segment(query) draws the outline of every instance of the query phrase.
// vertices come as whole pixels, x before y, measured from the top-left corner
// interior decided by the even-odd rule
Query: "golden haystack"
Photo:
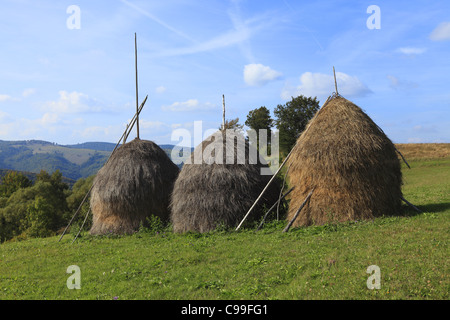
[[[329,223],[368,219],[384,215],[394,215],[400,213],[402,192],[401,193],[402,177],[401,168],[395,147],[391,141],[375,123],[357,106],[344,98],[337,96],[328,101],[310,122],[298,140],[287,163],[289,169],[288,176],[290,186],[294,188],[290,196],[290,202],[287,220],[291,220],[309,193],[314,189],[311,197],[302,210],[292,226],[298,226],[319,225]]]

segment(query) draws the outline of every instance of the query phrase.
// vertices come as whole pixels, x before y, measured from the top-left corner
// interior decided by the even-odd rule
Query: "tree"
[[[21,188],[26,188],[31,186],[33,182],[29,179],[23,174],[19,172],[14,171],[10,171],[1,179],[0,190],[0,196],[3,197],[8,198],[16,191]]]
[[[53,235],[56,229],[56,223],[58,222],[58,218],[56,215],[56,210],[47,200],[41,196],[37,196],[34,201],[27,208],[27,223],[28,227],[25,232],[27,236],[34,237],[45,237]]]
[[[239,124],[239,118],[234,118],[236,119],[227,120],[226,119],[224,128],[222,128],[223,126],[222,124],[219,129],[223,130],[223,129],[227,130],[228,129],[233,129],[237,131],[242,131],[243,129],[243,125]]]
[[[247,116],[247,120],[245,121],[245,125],[246,125],[250,128],[258,132],[258,130],[263,129],[267,129],[269,134],[273,125],[273,120],[270,115],[270,111],[264,106],[261,107],[253,110],[251,110]]]
[[[267,130],[267,138],[268,136],[267,144],[268,148],[270,145],[271,129],[273,126],[274,122],[270,115],[270,111],[264,106],[253,110],[251,110],[247,116],[247,120],[245,121],[245,125],[246,125],[257,133],[257,143],[256,147],[257,147],[259,151],[259,143],[260,139],[259,134],[261,129]]]
[[[275,108],[274,113],[276,117],[275,124],[279,131],[279,136],[280,150],[285,153],[287,153],[291,150],[300,134],[304,131],[308,122],[320,108],[317,97],[312,98],[301,95],[296,98],[292,97],[292,101],[287,101],[285,105],[279,105]]]
[[[21,235],[30,236],[41,236],[48,235],[52,232],[56,232],[66,222],[64,218],[67,214],[68,208],[66,198],[66,185],[61,180],[61,175],[57,173],[50,176],[41,172],[44,179],[38,179],[33,186],[26,188],[20,188],[12,194],[0,209],[0,242],[2,242]]]

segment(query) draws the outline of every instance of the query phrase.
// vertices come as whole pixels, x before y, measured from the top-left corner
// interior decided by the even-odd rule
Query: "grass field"
[[[248,229],[237,232],[221,230],[205,234],[174,234],[168,230],[155,227],[144,230],[131,236],[94,237],[84,234],[72,244],[73,234],[67,234],[60,243],[56,237],[0,244],[0,299],[100,299],[104,300],[149,299],[272,299],[276,300],[343,299],[369,300],[374,299],[431,299],[448,300],[450,289],[448,255],[450,224],[450,157],[431,157],[427,159],[414,159],[409,162],[411,169],[404,168],[404,197],[425,212],[419,214],[405,206],[404,216],[379,218],[375,220],[293,229],[286,233],[282,232],[286,222],[272,222],[258,232]],[[68,289],[66,269],[73,264],[80,267],[81,290]],[[367,281],[371,275],[366,272],[370,265],[378,265],[380,272],[380,289],[368,290]]]

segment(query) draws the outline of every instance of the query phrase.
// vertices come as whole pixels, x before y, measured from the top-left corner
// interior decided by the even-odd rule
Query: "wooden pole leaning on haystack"
[[[133,117],[129,124],[128,123],[126,129],[124,132],[113,150],[105,163],[106,164],[109,160],[114,152],[115,152],[119,145],[122,140],[123,140],[124,145],[128,136],[137,120],[137,118],[139,114],[142,110],[146,101],[147,101],[148,95],[147,95],[144,100],[139,107],[137,112]],[[86,194],[75,213],[64,230],[59,239],[58,242],[60,242],[69,227],[78,213],[81,209],[82,206],[87,199],[89,195],[93,188],[93,184]],[[85,219],[85,221],[90,211],[90,208],[87,213]],[[80,229],[80,231],[84,224],[84,222]]]
[[[422,211],[411,203],[406,200],[403,196],[399,197],[408,205],[412,208],[419,213],[423,213]]]
[[[394,148],[399,154],[409,169],[411,169],[410,165],[408,163],[402,154],[395,146],[394,144]]]
[[[236,231],[238,231],[241,226],[261,198],[264,193],[268,188],[282,168],[286,163],[296,146],[296,144],[295,144],[283,162],[274,174],[253,204],[244,217],[235,230]],[[328,97],[326,101],[322,107],[315,115],[308,126],[302,134],[306,132],[307,132],[311,125],[313,123],[317,116],[319,114],[332,98],[332,96]]]
[[[306,204],[307,202],[310,198],[314,190],[315,189],[312,189],[305,199],[303,203],[301,205],[297,211],[294,216],[288,224],[283,231],[283,232],[287,232],[290,228],[294,222],[297,218],[300,212]]]
[[[408,163],[405,158],[402,154],[397,148],[394,143],[393,146],[396,151],[401,157],[409,169],[411,169],[410,165]],[[379,131],[385,135],[384,131],[377,125],[376,125]]]
[[[256,230],[260,230],[265,221],[265,220],[268,215],[281,201],[282,200],[295,188],[293,187],[292,187],[284,194],[280,197],[279,198],[276,202],[265,214],[260,224]]]
[[[74,238],[71,244],[73,244],[75,242],[82,230],[86,221],[87,221],[88,216],[91,210],[91,209],[90,207],[81,226],[80,227],[79,231],[78,232]]]
[[[288,155],[283,162],[276,172],[269,181],[258,197],[253,204],[244,217],[235,230],[236,231],[238,231],[241,226],[261,198],[264,193],[268,188],[269,186],[276,177],[276,176],[282,168],[288,159],[292,152],[292,150],[295,148],[292,148]]]

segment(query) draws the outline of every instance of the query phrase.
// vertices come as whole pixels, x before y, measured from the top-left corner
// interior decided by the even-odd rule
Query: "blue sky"
[[[138,0],[90,1],[0,0],[0,140],[42,139],[60,144],[70,144],[91,141],[117,142],[135,111],[134,33],[137,33],[138,53],[139,102],[148,94],[148,99],[140,117],[140,137],[162,144],[172,143],[171,134],[177,127],[192,130],[194,121],[203,121],[203,129],[219,128],[222,120],[222,93],[225,97],[227,119],[238,118],[243,124],[249,111],[264,105],[270,110],[298,95],[317,96],[322,104],[334,90],[333,65],[336,69],[339,93],[361,107],[385,132],[395,143],[420,142],[450,142],[450,1],[333,1],[189,0],[142,1]],[[72,5],[79,7],[79,16],[67,9]],[[372,5],[379,7],[379,15],[368,8]],[[368,28],[368,24],[379,22],[379,28]]]

